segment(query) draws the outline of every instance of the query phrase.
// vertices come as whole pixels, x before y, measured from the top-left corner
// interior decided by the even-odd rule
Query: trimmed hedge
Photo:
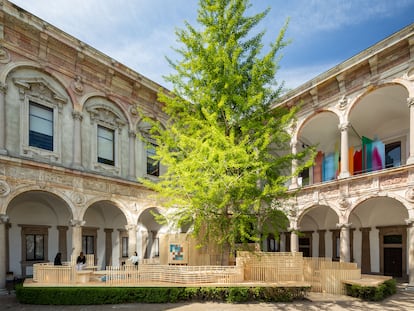
[[[370,301],[379,301],[396,293],[397,289],[396,285],[396,281],[394,279],[390,279],[376,287],[372,286],[368,286],[352,285],[346,284],[346,295]]]
[[[310,288],[304,287],[289,288],[277,287],[24,287],[20,285],[16,287],[16,296],[18,301],[24,304],[47,305],[89,305],[110,304],[133,303],[159,303],[193,301],[220,301],[234,303],[251,301],[280,302],[290,302],[296,299],[303,299]]]

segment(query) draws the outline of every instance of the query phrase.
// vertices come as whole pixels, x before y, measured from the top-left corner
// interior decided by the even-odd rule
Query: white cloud
[[[294,1],[294,6],[288,4],[285,10],[286,14],[291,16],[291,30],[295,33],[304,35],[320,31],[333,30],[356,24],[379,17],[392,16],[396,11],[413,4],[411,0],[376,0],[375,2],[368,0],[305,0],[303,1]]]

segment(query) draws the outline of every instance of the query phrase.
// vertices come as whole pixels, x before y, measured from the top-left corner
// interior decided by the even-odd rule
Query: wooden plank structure
[[[33,269],[33,281],[29,286],[50,286],[54,285],[69,286],[89,285],[93,282],[93,286],[167,286],[182,286],[191,285],[204,286],[208,285],[227,286],[251,286],[310,287],[311,291],[335,294],[345,294],[345,288],[344,283],[352,283],[365,284],[356,263],[333,262],[330,258],[303,258],[301,253],[237,252],[236,266],[221,266],[213,265],[209,266],[161,265],[154,262],[141,263],[137,266],[128,263],[123,266],[107,266],[105,270],[94,271],[94,269],[80,271],[76,271],[74,264],[55,266],[51,263],[34,264]],[[387,279],[377,278],[374,287]]]

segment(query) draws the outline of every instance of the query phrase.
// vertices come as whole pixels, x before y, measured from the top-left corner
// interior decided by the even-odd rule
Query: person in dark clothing
[[[58,252],[55,257],[54,262],[55,267],[57,265],[62,265],[61,258],[61,254],[62,256],[61,252]]]
[[[86,263],[86,257],[85,257],[83,252],[80,252],[80,254],[77,258],[76,262],[76,266],[77,270],[82,270]]]

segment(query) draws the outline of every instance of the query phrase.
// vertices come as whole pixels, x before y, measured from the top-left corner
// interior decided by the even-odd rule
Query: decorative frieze
[[[384,188],[398,184],[405,184],[407,183],[407,179],[408,177],[406,172],[405,172],[397,174],[381,176],[380,181],[380,187],[383,188]]]

